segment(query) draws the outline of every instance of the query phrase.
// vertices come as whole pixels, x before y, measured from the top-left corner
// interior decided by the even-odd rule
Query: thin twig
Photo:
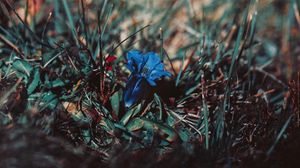
[[[9,0],[5,0],[7,4],[12,10],[13,12],[21,22],[24,26],[30,33],[37,42],[43,45],[48,47],[49,48],[53,49],[53,47],[48,44],[42,42],[37,36],[28,26],[19,15],[16,11],[14,7],[7,1]]]
[[[24,55],[18,48],[16,45],[15,45],[1,34],[0,35],[0,39],[5,43],[8,45],[20,55],[22,59],[23,57],[23,60],[25,56]]]
[[[138,33],[149,27],[151,25],[147,25],[143,27],[134,33],[129,36],[123,40],[115,47],[109,52],[110,55],[123,43],[134,36]]]
[[[280,80],[276,78],[276,76],[267,72],[261,68],[255,68],[252,67],[251,66],[250,71],[256,71],[260,72],[269,77],[286,88],[288,87],[285,83]]]
[[[295,3],[293,4],[295,16],[297,22],[300,29],[300,13],[297,5],[296,2],[296,1],[294,1]]]

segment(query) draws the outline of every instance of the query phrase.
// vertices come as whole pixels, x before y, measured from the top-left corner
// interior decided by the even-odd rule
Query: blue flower
[[[124,94],[124,100],[126,108],[130,107],[135,104],[148,97],[152,91],[152,87],[156,86],[156,80],[162,77],[167,76],[171,76],[171,73],[164,70],[164,65],[157,54],[153,52],[143,53],[139,51],[134,50],[127,52],[127,68],[132,72],[126,85],[126,88]]]

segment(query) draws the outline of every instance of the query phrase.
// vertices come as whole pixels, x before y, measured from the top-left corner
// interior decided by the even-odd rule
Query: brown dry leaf
[[[64,102],[63,105],[67,112],[68,112],[73,115],[74,115],[79,111],[76,104],[74,103],[68,102]]]
[[[29,14],[33,17],[34,16],[40,11],[42,6],[45,1],[46,0],[29,0],[28,3],[28,10]]]
[[[176,73],[178,74],[182,66],[182,60],[181,60],[175,59],[177,60],[172,61],[173,66]],[[183,68],[186,67],[189,61],[187,57],[184,61],[183,66]],[[171,67],[167,66],[167,69],[171,69]]]

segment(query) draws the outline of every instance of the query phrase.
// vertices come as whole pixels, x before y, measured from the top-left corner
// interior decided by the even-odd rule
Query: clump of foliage
[[[11,128],[24,130],[20,133],[33,134],[29,130],[39,130],[36,137],[43,138],[41,134],[58,140],[46,140],[50,143],[57,144],[63,140],[73,144],[74,150],[79,146],[91,159],[86,163],[105,164],[114,168],[123,163],[133,168],[147,163],[150,167],[176,166],[189,167],[221,165],[236,166],[255,165],[259,163],[266,165],[274,163],[284,165],[286,160],[275,162],[279,158],[284,146],[293,141],[291,137],[298,139],[300,82],[299,67],[299,49],[297,45],[300,33],[299,3],[294,0],[287,2],[276,1],[272,2],[246,1],[242,3],[229,2],[224,0],[203,4],[196,1],[181,0],[156,3],[147,0],[147,5],[128,1],[95,1],[38,0],[14,2],[4,1],[0,2],[0,48],[0,122],[2,129],[6,130],[5,136],[20,135]],[[126,56],[133,48],[145,53],[152,51],[162,60],[160,66],[165,66],[165,72],[160,68],[161,74],[147,82],[145,88],[130,106],[125,103],[133,94],[126,94],[134,81],[142,79],[133,74],[136,70],[126,68],[125,64],[133,66]],[[83,153],[68,150],[70,157],[82,158]],[[193,2],[201,6],[201,17],[193,8]],[[0,151],[11,150],[1,146]],[[16,138],[6,139],[3,144]],[[94,162],[95,157],[99,159],[99,163]],[[167,6],[170,10],[161,10]]]

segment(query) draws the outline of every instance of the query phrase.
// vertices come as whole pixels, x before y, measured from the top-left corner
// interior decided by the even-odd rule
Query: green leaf
[[[100,124],[105,131],[111,133],[112,134],[115,129],[115,127],[114,123],[110,120],[106,118],[102,118],[101,122],[100,123]]]
[[[162,104],[160,100],[160,98],[155,92],[154,97],[156,104],[160,105],[159,106],[159,119],[162,120],[163,113],[162,115],[163,112],[162,109]]]
[[[141,119],[139,118],[135,118],[133,119],[128,123],[126,127],[128,130],[129,131],[135,131],[141,129],[144,125],[144,121]]]
[[[186,142],[189,141],[189,140],[191,136],[189,131],[183,128],[180,128],[178,131],[178,133],[182,141]]]
[[[172,127],[176,124],[176,120],[174,119],[175,118],[170,115],[168,115],[167,120],[167,124]]]
[[[184,65],[185,57],[187,55],[183,54],[185,55],[182,57],[182,64],[181,64],[179,73],[176,78],[176,84],[175,82],[176,87],[179,85],[180,79],[182,75]]]
[[[121,91],[119,91],[115,93],[111,96],[110,100],[112,107],[113,110],[116,114],[117,116],[119,113],[120,99],[121,95],[122,95]]]
[[[15,69],[20,72],[24,74],[28,77],[29,77],[31,72],[33,68],[32,67],[27,61],[18,59],[17,61],[16,59],[12,65],[14,68]]]
[[[275,141],[267,152],[267,155],[270,156],[273,151],[275,147],[276,146],[283,135],[285,131],[288,127],[288,125],[289,125],[292,118],[292,115],[290,115],[288,119],[286,121],[282,127],[275,140]]]
[[[130,119],[131,118],[139,112],[140,112],[141,108],[141,104],[140,104],[136,106],[125,113],[125,114],[120,121],[123,125],[126,125]]]
[[[236,38],[236,43],[235,41],[234,49],[232,55],[230,67],[229,72],[229,79],[231,79],[234,72],[235,69],[236,71],[236,67],[238,56],[240,51],[239,49],[242,43],[243,37],[245,26],[245,24],[247,16],[247,12],[245,11],[243,15],[243,23],[245,23],[241,25],[239,29],[238,34]]]
[[[84,140],[85,143],[87,144],[91,142],[91,134],[90,130],[82,130],[82,136]]]
[[[276,56],[277,52],[278,54],[278,49],[275,43],[274,43],[270,41],[266,41],[263,46],[265,51],[267,55],[267,56],[272,57]]]
[[[69,25],[74,39],[77,45],[79,45],[76,33],[75,23],[74,25],[73,17],[71,13],[70,9],[66,0],[61,1],[63,2],[63,6],[67,16]]]
[[[30,83],[27,89],[28,94],[34,93],[32,92],[39,86],[40,82],[40,73],[38,68],[35,68],[34,70],[34,74],[32,82]]]
[[[127,111],[123,117],[121,118],[120,122],[124,125],[126,125],[132,116],[134,112],[134,110],[132,109],[128,111]]]
[[[174,142],[177,138],[178,136],[176,132],[170,127],[166,125],[164,125],[160,123],[146,119],[142,119],[144,122],[144,128],[148,130],[153,130],[159,133],[159,135],[160,135],[165,138],[165,140],[169,141],[170,142]]]
[[[13,121],[12,120],[9,116],[5,114],[1,111],[0,112],[0,126],[4,126],[9,124]]]
[[[46,84],[48,86],[46,87],[52,88],[57,87],[61,87],[65,86],[66,82],[69,82],[67,81],[62,81],[61,79],[58,79],[54,80]]]
[[[21,115],[18,119],[17,123],[23,125],[28,124],[29,120],[28,121],[28,116],[24,115]]]
[[[203,98],[203,109],[202,113],[203,111],[204,120],[205,136],[205,148],[208,149],[209,147],[209,120],[208,122],[209,118],[208,119],[209,115],[209,110],[206,102]]]
[[[57,100],[56,95],[51,92],[45,92],[47,93],[43,93],[42,97],[43,109],[42,107],[41,112],[42,110],[47,108],[51,109],[55,109],[58,103],[58,98]]]

